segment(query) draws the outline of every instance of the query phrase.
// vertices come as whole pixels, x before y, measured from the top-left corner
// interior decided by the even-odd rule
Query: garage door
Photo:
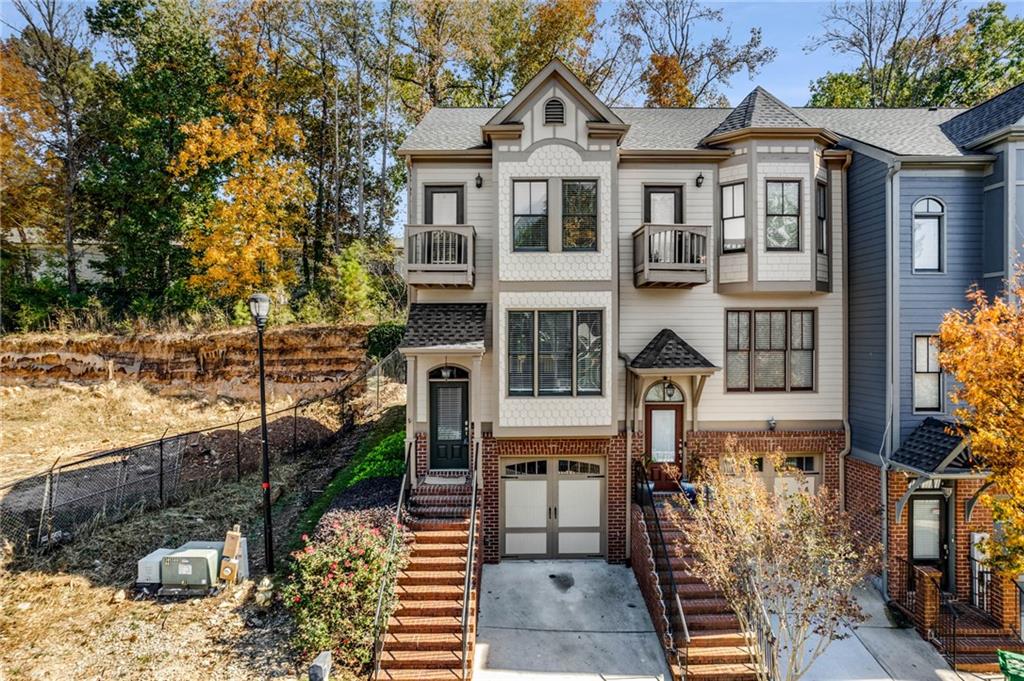
[[[501,514],[501,552],[504,557],[518,558],[571,557],[603,556],[605,552],[605,462],[600,457],[566,457],[549,459],[512,458],[502,459]]]

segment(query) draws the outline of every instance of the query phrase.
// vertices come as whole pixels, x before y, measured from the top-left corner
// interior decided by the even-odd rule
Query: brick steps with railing
[[[652,550],[654,567],[665,605],[665,614],[670,625],[674,651],[670,651],[669,661],[674,680],[757,681],[757,653],[752,647],[754,639],[741,630],[738,618],[720,592],[703,581],[692,570],[699,560],[686,542],[684,532],[676,526],[671,517],[681,512],[672,513],[664,504],[672,497],[654,494],[642,506],[647,538]],[[636,494],[648,494],[641,486]]]
[[[428,681],[463,679],[463,650],[466,654],[466,679],[471,678],[476,629],[477,595],[480,573],[479,553],[474,558],[472,567],[466,564],[470,540],[470,511],[473,495],[470,485],[423,485],[413,492],[409,500],[410,519],[408,523],[412,537],[409,563],[397,575],[395,591],[398,603],[388,622],[381,655],[379,679]],[[468,604],[465,600],[466,569],[472,570]],[[479,542],[480,524],[474,527]]]

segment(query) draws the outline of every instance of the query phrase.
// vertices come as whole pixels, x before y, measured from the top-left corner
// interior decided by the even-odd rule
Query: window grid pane
[[[754,313],[755,345],[753,374],[754,374],[754,390],[784,390],[786,386],[786,311],[759,311]]]
[[[736,252],[745,250],[746,242],[744,204],[744,183],[723,186],[721,189],[723,252]]]
[[[913,247],[913,266],[916,271],[939,271],[941,258],[940,253],[940,217],[923,217],[919,216],[914,218]]]
[[[548,246],[547,191],[547,181],[514,181],[513,186],[513,250],[547,250]]]
[[[562,181],[562,230],[563,250],[597,250],[597,181]]]
[[[750,313],[746,311],[728,311],[727,316],[727,352],[726,360],[727,390],[749,390],[750,348]]]
[[[766,186],[766,247],[771,250],[799,250],[799,181],[767,181]]]
[[[509,393],[514,395],[521,394],[533,394],[533,382],[534,368],[533,363],[534,351],[534,314],[530,312],[509,312],[508,334],[509,352]]]
[[[938,362],[938,350],[934,336],[914,336],[914,372],[913,401],[914,409],[920,411],[942,411],[941,381],[941,369]]]
[[[576,334],[576,348],[577,394],[600,394],[602,387],[602,311],[578,311],[577,315]]]
[[[817,212],[818,234],[818,252],[823,254],[827,252],[828,227],[828,213],[827,208],[828,198],[827,185],[818,183],[817,188]]]
[[[570,394],[572,390],[572,359],[573,355],[572,338],[572,312],[564,311],[540,311],[538,317],[538,392],[545,395],[562,394]]]

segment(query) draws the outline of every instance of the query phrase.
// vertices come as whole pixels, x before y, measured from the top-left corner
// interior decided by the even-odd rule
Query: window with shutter
[[[733,184],[721,186],[722,232],[722,252],[743,252],[746,247],[745,196],[745,183],[741,182]]]
[[[576,332],[576,382],[577,394],[600,394],[602,389],[602,311],[578,311],[577,315]]]
[[[754,316],[754,352],[753,385],[755,391],[763,391],[786,390],[786,311],[755,311]]]
[[[562,248],[566,251],[597,251],[597,181],[563,180],[562,185]]]
[[[564,311],[540,311],[538,315],[538,393],[544,395],[570,394],[572,390],[572,358],[573,354],[572,335],[572,312]]]
[[[728,311],[727,316],[726,381],[728,390],[749,390],[750,384],[750,313],[746,311]]]
[[[791,390],[813,390],[814,374],[814,344],[815,328],[813,311],[791,311],[790,316],[790,375],[789,384]]]
[[[914,361],[913,406],[916,412],[942,412],[942,392],[941,388],[942,376],[938,360],[938,350],[935,336],[914,336]]]
[[[534,312],[509,312],[508,333],[509,373],[508,371],[509,391],[510,395],[532,395],[534,391]]]
[[[518,251],[548,251],[548,227],[547,180],[538,181],[513,181],[513,250]]]

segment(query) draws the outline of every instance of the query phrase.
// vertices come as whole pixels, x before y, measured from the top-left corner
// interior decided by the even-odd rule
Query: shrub
[[[377,361],[386,357],[397,348],[405,332],[405,325],[397,322],[384,322],[376,326],[369,331],[367,338],[369,356]]]
[[[353,485],[363,480],[380,477],[398,477],[403,473],[405,438],[405,430],[387,436],[378,443],[361,458],[353,463],[349,468],[351,472],[348,477],[346,487]]]
[[[332,522],[332,537],[321,543],[311,543],[304,534],[305,547],[293,553],[292,571],[282,592],[285,603],[294,616],[296,630],[293,643],[304,655],[311,656],[323,650],[330,650],[341,665],[356,668],[365,666],[371,659],[378,591],[382,582],[393,584],[392,575],[405,564],[405,542],[396,542],[396,552],[389,552],[387,533],[356,518],[344,518]],[[382,618],[389,616],[394,606],[394,595],[390,592],[385,595]]]

